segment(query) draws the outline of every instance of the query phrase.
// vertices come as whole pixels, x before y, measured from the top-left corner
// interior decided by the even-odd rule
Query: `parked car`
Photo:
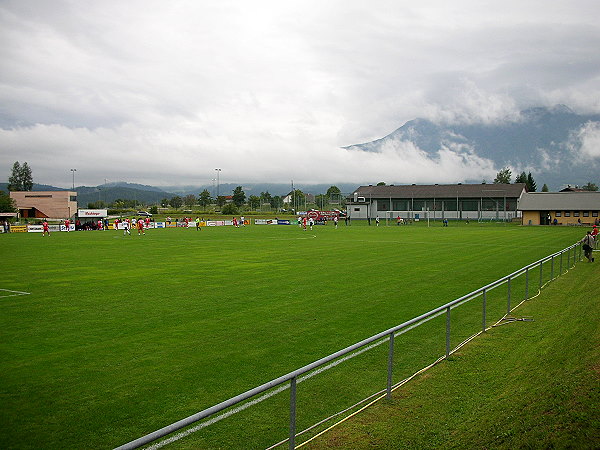
[[[152,214],[146,211],[139,211],[138,210],[137,215],[142,216],[148,217],[152,217]]]

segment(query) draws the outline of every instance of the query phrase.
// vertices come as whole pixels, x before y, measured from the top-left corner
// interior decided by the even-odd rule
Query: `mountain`
[[[514,177],[523,171],[531,171],[540,188],[544,182],[556,189],[565,184],[583,185],[590,181],[598,183],[598,169],[600,165],[600,151],[591,152],[589,147],[600,139],[600,114],[580,115],[563,105],[558,105],[551,108],[539,107],[523,110],[517,118],[508,118],[497,123],[456,124],[452,125],[436,123],[426,119],[417,119],[410,121],[383,138],[370,142],[348,146],[343,148],[369,152],[381,152],[384,146],[394,146],[400,150],[399,142],[410,142],[423,151],[432,159],[436,159],[441,148],[468,148],[474,155],[491,160],[497,168],[510,167]]]

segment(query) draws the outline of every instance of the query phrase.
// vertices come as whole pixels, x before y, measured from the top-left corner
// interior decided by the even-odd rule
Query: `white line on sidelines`
[[[0,292],[7,292],[11,294],[7,295],[1,295],[0,293],[0,298],[4,298],[8,297],[24,295],[28,295],[32,294],[28,292],[17,291],[5,289],[0,289]]]

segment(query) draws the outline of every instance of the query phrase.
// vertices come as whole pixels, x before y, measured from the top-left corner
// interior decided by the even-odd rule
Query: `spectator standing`
[[[588,262],[594,262],[593,253],[593,249],[595,245],[595,241],[591,231],[588,231],[585,237],[580,241],[583,244],[582,249],[583,247],[585,257],[588,259]]]

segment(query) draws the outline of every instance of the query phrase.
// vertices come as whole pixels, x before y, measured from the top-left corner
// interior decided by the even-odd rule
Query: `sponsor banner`
[[[254,223],[257,225],[277,225],[277,219],[254,219]]]
[[[103,217],[107,217],[108,213],[106,209],[79,209],[78,212],[78,216],[81,218],[97,217],[95,218]]]
[[[27,232],[27,225],[13,225],[10,227],[10,231],[13,232]]]
[[[68,230],[67,229],[66,225],[61,224],[60,227],[60,231],[69,231],[75,231],[75,224],[69,224],[69,226]]]
[[[155,222],[154,224],[154,228],[165,228],[166,224],[165,222]]]
[[[30,232],[43,232],[43,226],[41,225],[28,225],[27,227],[27,231]]]
[[[291,225],[291,221],[286,219],[287,220],[277,220],[277,224],[280,225]]]
[[[225,221],[206,221],[206,226],[223,226],[227,224]],[[232,223],[230,220],[229,222],[230,226]]]

